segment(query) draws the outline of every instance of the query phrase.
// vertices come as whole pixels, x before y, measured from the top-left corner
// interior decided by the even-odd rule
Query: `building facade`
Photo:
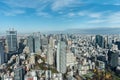
[[[5,58],[4,53],[4,49],[3,44],[4,43],[0,42],[0,65],[4,63],[5,59],[3,58]]]
[[[17,50],[17,31],[12,30],[8,30],[10,31],[7,31],[7,37],[6,35],[7,39],[7,43],[9,52],[16,52]]]
[[[66,46],[65,42],[61,41],[58,42],[57,51],[57,71],[63,73],[67,72],[66,71]]]
[[[25,71],[24,71],[23,67],[18,67],[18,68],[14,70],[14,80],[24,80],[24,75]]]
[[[27,41],[27,46],[28,46],[31,53],[35,53],[39,51],[40,51],[40,37],[34,36],[28,36]]]

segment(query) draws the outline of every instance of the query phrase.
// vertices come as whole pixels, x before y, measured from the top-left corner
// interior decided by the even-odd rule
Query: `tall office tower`
[[[119,52],[117,51],[108,51],[108,60],[111,67],[114,68],[118,66],[119,54]]]
[[[49,44],[48,46],[48,47],[47,51],[48,49],[47,54],[47,62],[49,65],[53,65],[54,61],[54,58],[53,53],[54,53],[52,48]]]
[[[61,41],[58,42],[57,51],[57,58],[56,56],[57,60],[57,71],[63,73],[67,72],[66,71],[66,46],[65,42]]]
[[[52,38],[54,37],[50,37],[49,39],[49,43],[52,49],[53,47],[54,49],[55,43],[55,39]]]
[[[24,80],[25,69],[24,71],[23,67],[18,67],[18,68],[14,70],[14,80]]]
[[[5,58],[4,53],[4,49],[3,44],[0,40],[0,65],[3,64],[5,59],[3,58]]]
[[[36,36],[34,36],[34,51],[35,53],[39,51],[40,51],[41,44],[40,41],[40,37]]]
[[[112,36],[107,36],[108,40],[108,48],[111,49],[112,45],[113,42],[111,41],[113,41]]]
[[[22,53],[25,47],[24,41],[26,40],[24,39],[20,39],[18,51],[18,53]]]
[[[102,37],[104,36],[96,35],[96,45],[97,43],[100,47],[104,48],[105,46],[104,47],[105,42],[104,38]]]
[[[27,39],[27,46],[28,46],[31,53],[38,53],[36,52],[40,51],[40,37],[36,36],[29,36]]]
[[[13,30],[9,30],[8,32],[7,30],[7,43],[9,52],[16,52],[17,50],[17,31]]]
[[[42,46],[47,45],[48,45],[48,38],[47,37],[43,37],[41,40]]]
[[[106,36],[104,37],[105,41],[104,47],[106,48],[110,48],[108,46],[108,36]]]
[[[33,36],[28,36],[27,39],[27,45],[29,48],[29,50],[32,54],[33,50]]]
[[[115,44],[118,45],[118,49],[120,50],[120,41],[116,41]]]

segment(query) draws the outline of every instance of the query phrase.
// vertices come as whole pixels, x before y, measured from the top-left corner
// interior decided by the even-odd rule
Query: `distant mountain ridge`
[[[52,34],[56,33],[54,34],[65,33],[71,33],[72,35],[72,33],[85,34],[120,34],[120,28],[100,28],[86,29],[79,29],[75,28],[77,29],[69,29],[62,31],[51,31],[47,33],[54,33]]]
[[[62,30],[54,31],[47,31],[45,32],[39,31],[44,34],[44,33],[47,34],[74,34],[72,33],[79,34],[120,34],[120,28],[96,28],[86,29],[75,28],[71,29]],[[19,35],[24,35],[24,34],[28,35],[34,33],[32,32],[25,33],[23,32],[24,33],[20,32],[21,33],[18,32]],[[0,32],[0,36],[6,36],[6,33],[4,32]]]

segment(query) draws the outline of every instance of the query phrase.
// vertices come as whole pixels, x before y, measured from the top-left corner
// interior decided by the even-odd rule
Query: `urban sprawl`
[[[120,80],[120,35],[107,35],[98,34],[100,35],[86,34],[44,34],[39,32],[28,34],[30,35],[17,35],[17,31],[15,30],[9,30],[7,31],[6,32],[6,36],[4,36],[0,35],[0,80]]]

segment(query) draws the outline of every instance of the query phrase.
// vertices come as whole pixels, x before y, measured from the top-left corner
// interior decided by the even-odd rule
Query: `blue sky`
[[[20,32],[26,32],[45,31],[55,31],[75,28],[86,29],[91,28],[112,27],[120,27],[120,0],[0,0],[0,32],[8,30],[10,28],[14,28]]]

